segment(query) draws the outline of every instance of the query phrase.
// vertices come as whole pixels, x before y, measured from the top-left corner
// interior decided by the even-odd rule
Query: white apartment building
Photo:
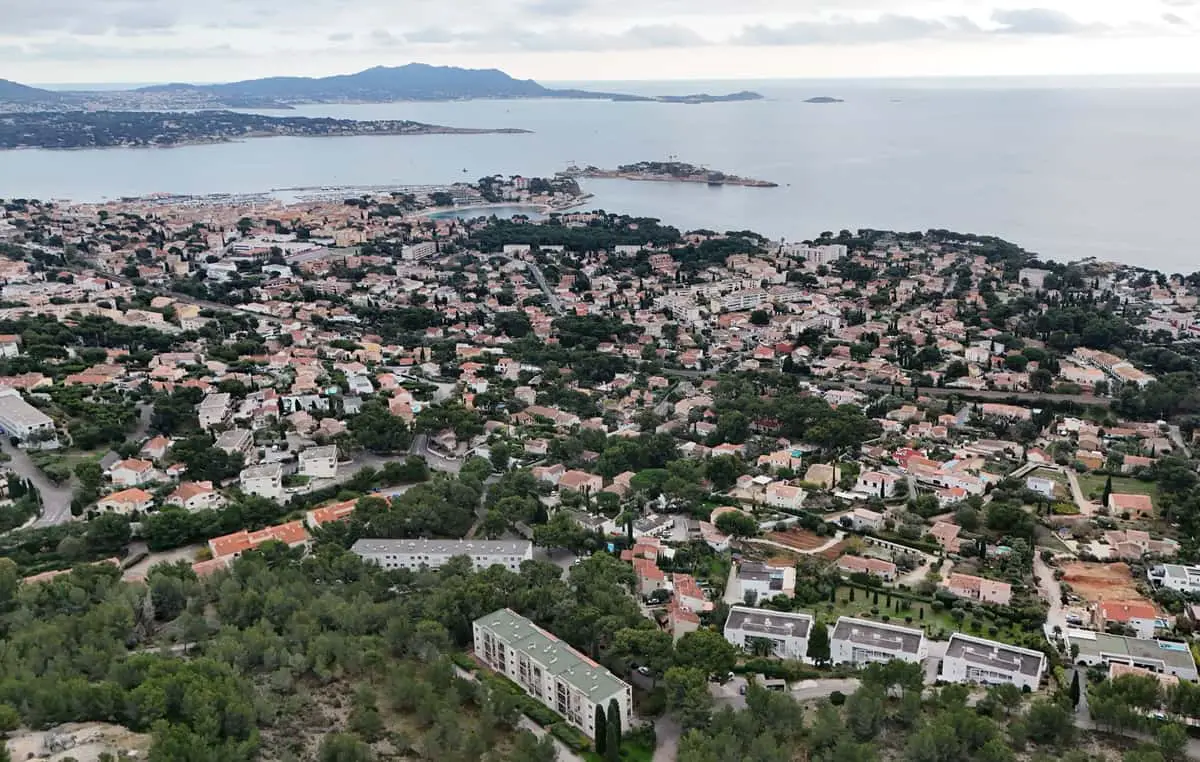
[[[767,301],[768,295],[764,290],[739,290],[725,295],[714,301],[719,311],[741,311],[754,308]]]
[[[14,437],[24,445],[34,439],[39,447],[57,447],[57,441],[54,423],[51,418],[25,401],[18,390],[8,387],[0,387],[0,434],[9,437]]]
[[[511,541],[505,540],[437,540],[415,539],[360,539],[350,549],[365,560],[374,562],[386,569],[419,569],[423,567],[438,569],[455,556],[470,556],[476,570],[482,570],[499,564],[511,571],[518,571],[522,562],[533,558],[532,543],[526,540]]]
[[[813,622],[812,615],[800,612],[781,612],[737,606],[730,609],[724,629],[724,635],[727,641],[743,650],[750,651],[754,638],[768,640],[773,644],[773,656],[783,659],[800,660],[807,657],[809,636]]]
[[[437,252],[437,243],[432,241],[409,244],[402,247],[401,252],[401,258],[406,261],[418,262],[435,255]]]
[[[953,633],[950,639],[941,666],[940,679],[948,682],[993,685],[1008,683],[1032,692],[1037,690],[1046,665],[1045,655],[1041,652],[965,635],[961,633]]]
[[[1148,573],[1149,580],[1155,587],[1163,587],[1185,593],[1200,593],[1200,566],[1194,566],[1175,564],[1163,564],[1151,568]]]
[[[831,635],[831,658],[834,664],[864,665],[874,662],[885,662],[897,659],[915,663],[923,662],[928,657],[929,647],[922,630],[909,628],[843,616],[839,618]]]
[[[231,414],[231,395],[227,393],[214,393],[206,396],[199,404],[197,410],[199,425],[206,431],[227,421]]]
[[[276,500],[280,499],[283,494],[282,480],[283,474],[282,465],[277,462],[252,466],[242,470],[239,476],[239,484],[242,491],[247,494],[260,496]]]
[[[337,476],[338,460],[338,449],[336,445],[307,448],[299,454],[299,475],[315,478],[333,478]]]
[[[813,246],[802,244],[786,244],[782,246],[781,251],[784,255],[803,259],[807,262],[817,265],[827,265],[845,257],[848,252],[847,246],[842,244],[829,244]]]
[[[611,700],[619,705],[622,729],[633,727],[631,686],[551,634],[509,609],[502,609],[476,620],[473,625],[474,653],[483,663],[517,683],[525,692],[565,718],[570,724],[594,740],[596,707],[600,707],[606,712]]]

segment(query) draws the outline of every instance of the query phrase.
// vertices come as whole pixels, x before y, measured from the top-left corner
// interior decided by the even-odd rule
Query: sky
[[[0,18],[0,78],[29,83],[216,82],[276,75],[318,76],[413,62],[501,69],[515,76],[546,81],[1033,75],[1200,73],[1200,0],[766,0],[203,0],[3,0]]]

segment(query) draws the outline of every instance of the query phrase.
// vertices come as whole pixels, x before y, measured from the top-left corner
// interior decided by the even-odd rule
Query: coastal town
[[[508,696],[540,750],[512,759],[726,759],[698,754],[743,731],[719,723],[722,712],[762,712],[797,719],[770,732],[781,742],[803,735],[824,760],[1069,759],[1076,738],[1180,760],[1200,750],[1184,729],[1200,725],[1195,631],[1200,625],[1200,388],[1197,384],[1200,279],[1094,261],[1066,264],[1041,259],[1001,239],[954,232],[828,231],[775,241],[751,232],[681,231],[658,220],[583,210],[574,178],[490,177],[478,182],[309,198],[143,198],[91,204],[11,199],[0,203],[0,424],[3,439],[0,571],[14,574],[12,601],[60,586],[105,584],[146,592],[149,618],[128,624],[133,647],[270,667],[272,691],[292,684],[282,644],[238,655],[213,633],[261,627],[262,642],[339,617],[289,618],[288,601],[245,581],[254,572],[354,585],[363,609],[400,599],[418,613],[401,628],[354,620],[405,655],[452,654],[451,678]],[[922,711],[978,721],[923,757],[909,744],[875,756],[871,746]],[[324,740],[279,721],[262,739],[302,758]],[[325,682],[353,669],[330,641],[317,671]],[[245,621],[198,591],[238,588]],[[529,206],[540,218],[489,216],[489,205]],[[41,725],[78,719],[39,708]]]

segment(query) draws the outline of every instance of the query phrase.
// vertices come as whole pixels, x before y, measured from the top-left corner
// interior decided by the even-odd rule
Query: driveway
[[[682,728],[679,722],[665,713],[655,721],[655,729],[656,745],[653,757],[653,762],[675,762],[678,756],[678,745],[682,732]]]
[[[10,470],[27,479],[39,490],[43,506],[42,513],[33,526],[41,527],[62,524],[72,519],[70,507],[73,495],[70,481],[60,486],[54,485],[33,463],[26,452],[13,446],[6,440],[0,441],[0,448],[11,458],[6,465]]]
[[[1091,516],[1096,514],[1098,509],[1096,505],[1086,498],[1082,490],[1073,469],[1065,469],[1065,473],[1067,477],[1071,490],[1073,498],[1082,515],[1087,516]]]
[[[1033,562],[1033,569],[1039,592],[1048,605],[1046,624],[1048,632],[1052,632],[1056,626],[1063,632],[1067,627],[1066,616],[1062,602],[1061,586],[1054,577],[1053,570],[1041,557],[1040,552],[1035,552]]]

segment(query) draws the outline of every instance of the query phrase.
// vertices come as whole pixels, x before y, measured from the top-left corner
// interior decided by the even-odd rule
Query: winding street
[[[37,527],[53,526],[72,520],[71,508],[73,493],[69,482],[63,485],[54,485],[31,460],[26,452],[13,446],[6,439],[0,442],[0,448],[11,458],[6,465],[12,471],[31,482],[38,490],[41,496],[43,508],[41,516],[33,524]]]

